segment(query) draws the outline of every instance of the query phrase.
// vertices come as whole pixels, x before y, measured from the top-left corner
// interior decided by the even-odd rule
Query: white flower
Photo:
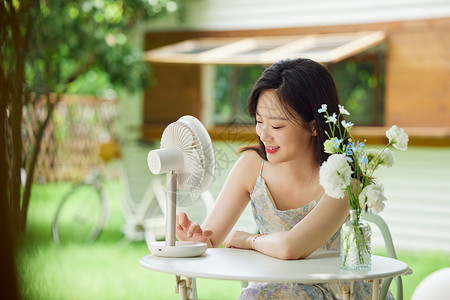
[[[370,162],[378,156],[378,150],[374,149],[368,149],[366,152],[367,157],[369,162]]]
[[[380,165],[383,165],[387,167],[392,167],[395,163],[395,157],[393,152],[389,149],[385,149],[381,154],[380,161]]]
[[[395,148],[402,151],[406,151],[407,149],[409,139],[408,135],[404,132],[403,128],[399,129],[397,125],[393,125],[387,132],[386,130],[386,135],[389,140],[390,144],[391,142]]]
[[[318,109],[318,113],[322,113],[327,111],[327,105],[326,104],[322,104],[320,109]]]
[[[392,167],[395,163],[395,158],[394,154],[390,149],[386,148],[381,154],[378,150],[372,149],[367,150],[366,154],[367,156],[368,162],[366,166],[363,166],[363,171],[369,170],[369,172],[373,172],[377,169],[379,165],[382,165],[388,167]]]
[[[354,124],[355,123],[349,122],[344,121],[346,120],[342,120],[341,123],[344,128],[351,128]]]
[[[325,193],[331,197],[338,198],[343,198],[345,194],[345,188],[350,185],[351,179],[351,175],[353,172],[351,168],[346,159],[345,154],[333,154],[324,162],[320,168],[320,179],[319,179],[321,186],[325,188]]]
[[[345,106],[339,105],[338,105],[340,113],[341,114],[350,115],[350,113],[343,107]]]
[[[336,113],[333,113],[333,115],[328,117],[326,115],[325,118],[327,119],[326,123],[331,123],[329,122],[336,123],[337,121],[337,117]]]
[[[380,213],[384,208],[385,204],[383,203],[388,199],[384,195],[384,189],[382,185],[371,184],[365,187],[362,191],[359,196],[359,201],[361,209],[365,209],[366,205],[371,212]]]

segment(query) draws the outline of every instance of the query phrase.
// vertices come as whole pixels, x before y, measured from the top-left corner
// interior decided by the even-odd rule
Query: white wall
[[[381,0],[377,1],[369,0],[317,0],[313,1],[297,0],[186,0],[186,19],[182,24],[174,16],[148,23],[146,29],[152,31],[175,30],[227,30],[296,27],[370,23],[391,21],[450,17],[450,0]]]

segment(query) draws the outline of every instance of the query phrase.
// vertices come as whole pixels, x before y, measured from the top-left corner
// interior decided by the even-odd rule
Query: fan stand
[[[207,249],[207,243],[188,241],[175,241],[176,221],[177,183],[181,190],[191,191],[195,189],[202,191],[206,190],[211,183],[214,176],[214,152],[211,139],[206,129],[198,119],[192,116],[183,116],[176,121],[168,125],[164,131],[161,140],[161,148],[157,150],[151,150],[146,158],[151,172],[156,175],[164,173],[167,173],[166,222],[166,242],[148,243],[149,250],[156,256],[175,257],[193,257],[202,255]],[[187,180],[184,178],[185,174],[192,176],[194,180]],[[181,179],[185,179],[180,182],[177,181],[177,175]],[[186,169],[188,173],[183,173]]]
[[[184,241],[175,241],[176,213],[176,203],[177,181],[177,175],[175,171],[171,171],[167,173],[167,186],[166,209],[166,241],[149,243],[148,247],[152,254],[156,256],[169,257],[195,257],[200,256],[207,250],[207,244],[202,242]]]

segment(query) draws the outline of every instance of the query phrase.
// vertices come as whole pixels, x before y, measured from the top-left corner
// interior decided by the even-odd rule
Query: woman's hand
[[[197,222],[191,222],[187,216],[184,211],[176,216],[176,235],[179,241],[188,241],[203,242],[208,244],[208,246],[211,246],[211,242],[209,241],[213,233],[211,230],[203,230]]]
[[[223,244],[224,249],[225,248],[233,248],[248,249],[252,249],[252,239],[253,239],[255,235],[247,232],[239,231],[235,231],[227,238]]]

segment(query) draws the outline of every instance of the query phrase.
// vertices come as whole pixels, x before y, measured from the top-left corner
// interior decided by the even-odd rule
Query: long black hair
[[[276,63],[266,69],[254,85],[248,99],[248,110],[251,117],[256,118],[256,110],[258,101],[261,94],[267,90],[274,90],[280,104],[286,113],[295,119],[299,117],[303,127],[314,119],[317,133],[316,140],[316,159],[317,163],[321,164],[328,158],[329,154],[325,153],[323,144],[328,138],[325,132],[330,133],[329,124],[327,124],[324,115],[319,113],[318,111],[322,104],[326,104],[330,115],[334,113],[339,114],[339,99],[334,78],[328,69],[321,64],[309,59],[301,58],[295,59],[287,59]],[[267,160],[267,155],[263,143],[259,139],[259,147],[245,147],[240,151],[252,150],[256,151],[263,159]]]

